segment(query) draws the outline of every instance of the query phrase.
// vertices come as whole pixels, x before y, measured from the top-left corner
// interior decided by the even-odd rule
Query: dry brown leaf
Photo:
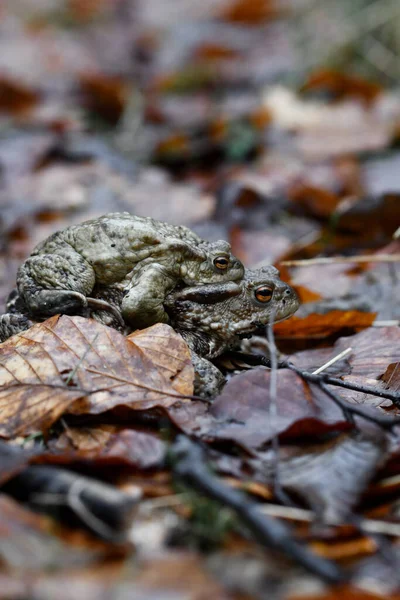
[[[188,361],[188,352],[179,335],[175,333],[173,334],[170,328],[162,324],[157,324],[149,328],[135,332],[128,336],[128,340],[132,341],[135,346],[141,349],[143,353],[170,381],[172,386],[178,393],[187,394],[193,383],[193,369],[191,361]]]
[[[370,105],[378,96],[382,92],[382,88],[377,84],[362,78],[332,70],[324,69],[310,74],[300,91],[304,92],[331,93],[332,99],[339,100],[346,98],[356,98],[365,102],[366,105]]]
[[[201,433],[208,439],[233,440],[253,450],[261,447],[276,436],[284,433],[286,437],[312,436],[322,434],[334,430],[347,429],[349,425],[336,405],[331,401],[317,388],[302,381],[298,375],[286,369],[279,370],[277,382],[277,414],[271,417],[270,372],[264,369],[253,369],[232,378],[225,387],[222,393],[214,402],[209,412],[217,421],[204,423]],[[189,423],[185,423],[185,429],[189,429]],[[178,412],[174,410],[175,420]]]
[[[5,342],[0,349],[0,435],[7,437],[26,434],[36,430],[47,430],[67,409],[75,414],[100,413],[119,405],[141,410],[161,405],[170,406],[182,395],[192,394],[190,353],[182,338],[166,325],[155,326],[155,344],[160,355],[173,355],[175,367],[166,368],[167,362],[155,364],[138,345],[114,330],[92,320],[80,317],[56,316]],[[150,331],[145,333],[145,345],[149,345]],[[82,399],[72,407],[72,403],[78,398]],[[179,380],[183,372],[183,382]]]
[[[385,387],[392,390],[396,391],[400,391],[400,362],[390,364],[381,378],[382,381],[386,384]]]
[[[30,572],[19,574],[19,580],[24,581],[25,586],[18,596],[7,596],[7,600],[22,597],[32,597],[44,600],[96,600],[110,598],[136,600],[205,600],[210,597],[214,600],[233,600],[234,596],[224,590],[218,579],[203,566],[201,557],[193,551],[170,549],[166,552],[142,558],[135,557],[135,568],[129,568],[131,563],[126,560],[117,560],[100,563],[84,568],[48,570],[35,578]]]
[[[74,401],[83,395],[81,391],[73,387],[68,387],[53,359],[52,353],[45,347],[31,339],[24,339],[18,336],[0,346],[0,436],[7,438],[30,433],[39,430],[46,430],[61,416]],[[40,325],[34,327],[32,332],[34,336]]]
[[[303,213],[309,216],[324,219],[328,219],[335,211],[340,201],[340,197],[328,190],[314,186],[295,183],[288,191],[289,198],[294,205],[290,208],[295,212]]]
[[[30,111],[35,106],[39,99],[38,95],[36,93],[19,82],[14,81],[4,78],[0,78],[0,112],[4,112],[16,115],[23,115]]]
[[[144,432],[113,425],[101,425],[90,427],[69,427],[55,442],[50,445],[51,451],[56,453],[56,462],[62,462],[66,463],[83,460],[95,461],[96,465],[111,464],[128,465],[135,468],[144,469],[159,467],[165,457],[166,449],[166,444],[159,439],[156,434]],[[45,460],[50,459],[46,455]]]
[[[119,78],[113,77],[107,77],[103,75],[91,74],[87,74],[81,77],[81,87],[86,99],[88,108],[97,114],[111,124],[116,124],[121,116],[123,112],[128,96],[128,87],[126,82]]]
[[[234,0],[222,13],[222,18],[235,23],[244,23],[250,25],[254,25],[259,24],[266,20],[276,17],[279,11],[279,3],[269,0]]]
[[[363,537],[353,540],[340,541],[333,542],[330,540],[326,542],[322,541],[315,542],[311,544],[312,549],[316,551],[320,555],[333,560],[342,560],[359,558],[362,556],[369,555],[375,553],[377,549],[377,542],[371,537]]]
[[[350,332],[355,332],[370,327],[376,317],[376,313],[371,313],[356,311],[345,311],[336,310],[323,314],[314,313],[302,318],[295,316],[288,320],[277,324],[274,328],[276,336],[284,338],[326,338],[333,334],[338,334],[343,331]]]

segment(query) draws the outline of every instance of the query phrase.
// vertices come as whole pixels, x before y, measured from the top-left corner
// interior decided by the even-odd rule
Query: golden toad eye
[[[258,301],[264,303],[268,302],[271,300],[273,293],[273,288],[266,285],[262,285],[264,286],[261,286],[255,290],[255,296]]]
[[[226,270],[227,269],[229,265],[229,259],[223,256],[218,256],[220,257],[215,258],[213,262],[215,267],[218,269],[222,270]]]

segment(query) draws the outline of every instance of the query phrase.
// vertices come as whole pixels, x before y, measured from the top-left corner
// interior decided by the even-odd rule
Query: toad
[[[165,309],[169,316],[170,323],[182,336],[190,348],[195,371],[195,394],[210,398],[215,396],[221,389],[225,381],[223,374],[211,361],[227,350],[239,345],[242,339],[250,337],[261,327],[267,325],[270,321],[275,323],[286,319],[293,315],[299,306],[299,300],[293,288],[280,279],[278,270],[271,265],[255,270],[246,270],[243,281],[178,288],[168,294],[164,302]],[[9,336],[27,329],[32,324],[23,314],[16,312],[0,316],[0,339],[4,340]],[[102,288],[98,286],[95,291],[97,298],[116,307],[117,312],[124,297],[124,290],[119,287],[107,286]],[[118,320],[110,311],[93,311],[92,316],[103,323],[126,333],[130,328],[122,328]],[[18,292],[14,291],[10,298],[9,306],[15,311],[23,309]]]
[[[256,270],[246,269],[243,280],[239,282],[228,282],[174,289],[165,299],[164,306],[173,328],[181,334],[190,348],[195,369],[195,394],[210,398],[217,394],[225,382],[223,375],[210,360],[216,358],[225,351],[239,345],[242,339],[250,337],[260,328],[271,322],[278,322],[289,318],[299,308],[299,301],[296,293],[292,287],[280,279],[278,270],[272,266],[266,266]],[[103,289],[97,288],[98,297],[118,307],[122,301],[123,291],[112,286]],[[103,323],[121,330],[120,326],[111,313],[97,310],[92,316]]]
[[[299,306],[299,300],[293,288],[279,278],[279,272],[274,266],[266,266],[256,270],[246,269],[244,279],[240,282],[231,282],[194,287],[175,291],[167,296],[165,306],[170,316],[171,324],[182,336],[190,347],[195,371],[195,393],[204,397],[211,397],[217,394],[223,386],[225,379],[220,371],[210,360],[217,357],[225,351],[239,345],[242,339],[250,337],[261,327],[287,319],[295,313]]]
[[[168,316],[163,305],[165,297],[179,282],[188,286],[240,280],[243,276],[243,266],[230,252],[230,246],[226,241],[206,242],[186,227],[167,224],[148,217],[140,217],[125,213],[110,213],[99,218],[69,227],[52,235],[37,246],[17,271],[17,285],[19,296],[25,307],[24,313],[37,320],[60,313],[69,314],[84,314],[86,308],[103,309],[113,312],[116,318],[132,327],[144,327],[159,322],[168,322]],[[98,297],[90,297],[96,285],[105,289],[109,286],[120,286],[124,293],[119,309]]]

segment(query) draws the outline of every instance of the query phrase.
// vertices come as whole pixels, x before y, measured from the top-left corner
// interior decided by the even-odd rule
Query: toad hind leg
[[[77,253],[72,251],[66,254],[40,254],[32,256],[25,261],[18,270],[17,279],[18,289],[26,304],[29,314],[40,317],[48,317],[59,313],[70,314],[80,313],[87,305],[86,297],[93,289],[95,282],[95,274],[93,268]]]
[[[167,274],[164,266],[157,264],[152,264],[141,270],[135,277],[134,282],[122,300],[121,308],[121,312],[124,319],[131,327],[140,328],[147,327],[156,323],[169,323],[169,318],[164,309],[163,303],[167,294],[171,291],[176,284],[176,280]]]
[[[23,315],[18,313],[6,313],[0,316],[0,343],[12,336],[27,330],[34,324]]]

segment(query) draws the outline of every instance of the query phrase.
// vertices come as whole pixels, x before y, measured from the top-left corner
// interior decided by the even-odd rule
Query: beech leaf
[[[66,411],[76,414],[98,414],[122,404],[137,411],[160,406],[169,406],[185,395],[191,395],[193,375],[189,351],[182,338],[167,325],[154,325],[154,343],[158,353],[157,363],[153,361],[149,347],[153,328],[144,333],[142,340],[145,350],[140,347],[140,334],[131,341],[114,330],[92,320],[80,317],[56,316],[5,342],[0,348],[0,436],[7,437],[26,434],[36,430],[45,431]]]

